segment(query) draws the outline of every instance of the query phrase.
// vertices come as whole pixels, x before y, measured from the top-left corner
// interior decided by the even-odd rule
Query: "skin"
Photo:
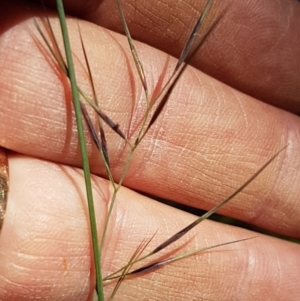
[[[286,144],[286,149],[246,190],[222,209],[221,213],[284,236],[299,239],[300,151],[299,88],[300,2],[290,0],[246,1],[227,1],[228,8],[216,3],[205,27],[225,9],[226,13],[193,62],[179,82],[165,109],[135,154],[125,185],[130,188],[204,209],[210,209],[230,194],[244,182],[278,150]],[[45,49],[33,22],[33,17],[39,18],[43,13],[39,6],[27,1],[3,1],[0,15],[0,121],[0,145],[9,149],[10,187],[6,217],[0,236],[0,300],[92,300],[94,276],[84,184],[81,170],[76,130],[68,82]],[[271,237],[260,235],[248,241],[226,246],[176,263],[152,273],[125,281],[116,297],[120,300],[299,300],[298,280],[300,275],[300,245]],[[94,77],[98,97],[105,112],[131,135],[138,124],[144,99],[125,38],[121,35],[103,29],[101,25],[120,32],[116,8],[110,1],[65,1],[67,11],[85,21],[79,21]],[[150,250],[195,219],[192,215],[161,204],[125,187],[120,190],[112,217],[104,252],[103,271],[105,275],[125,263],[144,238],[149,238],[157,231],[149,246]],[[149,44],[136,43],[145,70],[150,91],[170,75],[176,60],[168,56],[184,46],[191,6],[196,16],[205,3],[182,2],[170,12],[171,2],[156,2],[149,7],[142,1],[125,1],[124,10],[133,36]],[[179,253],[215,244],[256,236],[254,232],[206,220],[175,247]],[[104,219],[111,193],[110,184],[103,178],[104,170],[93,143],[89,139],[88,146],[93,174],[94,192],[99,232],[103,227]],[[78,33],[78,21],[68,20],[79,84],[86,92],[89,88]],[[117,181],[127,153],[118,137],[108,129],[107,137],[114,174]],[[59,33],[58,24],[54,16],[52,20],[55,33]],[[106,284],[105,293],[110,293],[114,284]],[[172,247],[165,251],[170,255],[175,252]],[[165,52],[157,50],[158,44]]]

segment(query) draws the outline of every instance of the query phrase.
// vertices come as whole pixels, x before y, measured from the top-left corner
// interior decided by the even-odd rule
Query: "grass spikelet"
[[[189,54],[191,49],[193,45],[197,34],[205,18],[209,11],[212,4],[213,0],[209,0],[206,4],[195,25],[190,35],[187,40],[186,44],[181,53],[175,68],[175,72],[179,69],[182,64],[186,59],[187,55]]]
[[[140,60],[135,47],[128,27],[127,24],[123,11],[122,6],[120,0],[117,0],[117,4],[120,15],[120,18],[129,44],[134,61],[142,84],[145,92],[147,102],[148,104],[148,90],[146,78],[144,71],[143,66]]]

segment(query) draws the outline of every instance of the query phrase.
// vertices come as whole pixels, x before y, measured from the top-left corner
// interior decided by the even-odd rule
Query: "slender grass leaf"
[[[153,236],[149,239],[143,239],[142,241],[136,249],[130,259],[128,263],[122,271],[122,274],[119,276],[117,276],[118,281],[115,287],[114,288],[113,292],[109,300],[112,300],[114,297],[116,293],[126,276],[128,275],[129,271],[133,265],[137,262],[142,253],[152,240],[154,237],[156,233],[156,231]]]
[[[137,70],[144,89],[146,96],[148,102],[148,89],[147,85],[146,78],[143,67],[138,55],[132,39],[131,36],[124,14],[120,0],[117,0],[117,4],[121,20],[131,51]]]
[[[189,52],[193,45],[195,39],[200,27],[202,24],[206,16],[210,9],[213,0],[208,0],[206,3],[205,7],[195,25],[187,41],[185,46],[182,51],[176,66],[175,69],[175,71],[177,71],[185,60]]]
[[[158,261],[154,263],[148,265],[135,270],[127,274],[126,276],[141,274],[152,272],[167,265],[177,261],[185,259],[189,257],[194,256],[202,252],[224,246],[252,239],[256,237],[258,236],[253,237],[232,241],[214,245],[207,247],[194,251],[186,253],[166,259],[167,260]]]
[[[109,170],[110,174],[111,173],[109,156],[107,144],[104,130],[102,124],[101,119],[99,119],[99,126],[101,142],[99,146],[98,144],[93,136],[96,132],[94,127],[89,117],[89,121],[88,125],[94,141],[95,142],[98,149],[102,154],[102,156],[105,161],[106,165]],[[85,60],[88,71],[90,84],[91,84],[94,101],[95,101],[96,105],[98,105],[98,101],[94,83],[93,79],[90,65],[86,51],[85,46],[83,42],[82,35],[80,29],[78,25],[80,35],[80,39],[82,48],[84,55]],[[86,110],[85,109],[86,114],[88,114]]]
[[[206,219],[213,214],[231,200],[255,179],[284,149],[288,146],[285,146],[281,149],[274,155],[256,172],[242,185],[233,193],[219,204],[209,211],[184,228],[172,236],[153,250],[150,254],[154,254],[162,250],[172,244],[183,236],[196,226],[201,222]]]

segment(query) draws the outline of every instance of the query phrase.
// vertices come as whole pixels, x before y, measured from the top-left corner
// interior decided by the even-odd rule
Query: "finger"
[[[92,262],[86,203],[84,195],[84,182],[81,171],[74,168],[16,155],[10,157],[10,190],[6,217],[0,237],[0,299],[6,301],[39,300],[88,300],[94,289]],[[125,280],[116,296],[116,300],[140,300],[144,299],[159,300],[207,299],[214,300],[299,300],[298,281],[300,268],[299,245],[264,236],[261,236],[248,241],[222,247],[167,266],[153,273]],[[107,238],[103,261],[103,276],[107,275],[126,263],[142,240],[149,238],[157,231],[147,250],[151,250],[169,236],[195,219],[195,217],[170,207],[157,203],[127,189],[121,189],[118,195]],[[175,245],[164,252],[163,258],[211,245],[254,236],[253,232],[205,220],[197,229]],[[97,177],[92,177],[99,232],[103,227],[103,220],[110,195],[109,183]],[[109,295],[115,283],[111,282],[105,285],[105,295]]]
[[[230,88],[195,70],[190,68],[180,80],[164,111],[135,153],[125,184],[141,191],[201,208],[210,209],[237,189],[279,149],[287,144],[287,149],[256,181],[220,212],[277,233],[299,238],[298,217],[300,213],[299,198],[299,132],[300,126],[298,117],[255,100]],[[67,81],[43,46],[31,20],[19,24],[17,19],[35,13],[32,7],[32,11],[14,9],[16,25],[1,36],[1,70],[6,70],[0,74],[1,91],[0,118],[2,122],[0,129],[0,144],[12,150],[58,162],[80,166],[76,127],[72,112],[70,91]],[[122,37],[85,23],[80,25],[93,73],[101,108],[134,140],[145,104],[140,83],[127,50],[127,43]],[[164,81],[173,69],[175,63],[169,56],[138,43],[144,64],[150,92],[154,89],[157,81]],[[110,130],[106,128],[109,153],[115,179],[119,179],[128,154],[123,141]],[[69,22],[80,84],[85,91],[89,89],[87,74],[82,64],[77,21]],[[93,172],[104,175],[103,167],[97,151],[89,139],[90,160]]]
[[[81,179],[81,173],[73,169],[66,169],[62,166],[57,166],[53,164],[32,159],[13,156],[9,162],[10,174],[10,180],[8,208],[0,238],[0,299],[6,301],[35,299],[68,300],[86,300],[93,285],[90,240],[84,194],[84,184]],[[105,201],[97,203],[99,212],[106,212]],[[94,190],[97,197],[103,197],[95,185]],[[99,229],[102,228],[101,214],[98,222]]]
[[[203,29],[202,34],[221,16],[221,20],[202,48],[196,55],[193,65],[215,78],[245,93],[271,104],[298,114],[300,113],[299,96],[300,92],[299,81],[300,76],[299,69],[300,59],[298,53],[300,46],[300,38],[298,34],[298,28],[300,28],[300,3],[294,0],[266,1],[244,1],[234,0],[232,1],[214,1],[213,5]],[[168,1],[156,1],[150,5],[145,1],[123,1],[122,4],[133,38],[146,43],[178,57],[186,42],[187,37],[203,8],[206,0],[196,1],[187,0],[176,3]],[[77,1],[77,5],[81,5],[80,9],[75,11],[74,1],[65,1],[66,8],[83,18],[118,32],[124,33],[115,1]]]

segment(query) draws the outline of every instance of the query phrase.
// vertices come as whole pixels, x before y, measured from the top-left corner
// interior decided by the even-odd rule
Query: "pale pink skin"
[[[287,144],[287,149],[241,194],[221,210],[222,214],[237,218],[278,234],[300,239],[299,221],[300,169],[300,119],[292,113],[299,114],[300,18],[300,3],[291,0],[243,1],[226,1],[228,11],[194,62],[195,68],[189,67],[161,115],[137,151],[125,182],[128,187],[208,210],[234,191],[278,150]],[[13,151],[9,153],[10,185],[7,213],[0,237],[0,300],[90,300],[93,294],[94,274],[84,187],[77,143],[77,135],[68,83],[45,49],[33,22],[33,16],[39,18],[43,11],[27,1],[2,1],[0,15],[0,122],[0,145]],[[175,263],[157,271],[124,282],[116,300],[300,300],[298,281],[300,274],[300,245],[262,235],[251,240],[227,246]],[[87,22],[79,22],[93,72],[99,100],[105,112],[131,135],[139,123],[144,99],[139,81],[124,37]],[[196,218],[191,215],[156,202],[124,187],[119,193],[109,229],[104,255],[104,274],[111,272],[126,262],[142,240],[157,231],[149,250]],[[174,2],[161,2],[150,5],[139,0],[138,9],[134,10],[137,1],[127,1],[124,10],[130,16],[132,35],[173,54],[183,46],[191,16],[203,7],[204,1],[194,4],[182,2],[172,10],[171,18],[163,15]],[[206,220],[175,247],[178,253],[220,243],[255,236],[254,232]],[[176,61],[164,53],[141,43],[137,43],[151,92],[170,75]],[[82,18],[119,30],[116,8],[108,1],[85,1],[68,1],[66,10]],[[109,183],[102,178],[104,171],[96,149],[89,139],[88,145],[92,166],[96,208],[99,232],[102,228],[111,190]],[[69,24],[79,83],[85,90],[89,89],[86,71],[80,61],[83,57],[80,48],[77,21],[71,20]],[[107,136],[111,160],[117,181],[127,153],[118,137],[108,129]],[[211,13],[211,21],[226,7],[216,3]],[[108,283],[104,291],[108,295],[114,285]],[[142,28],[152,29],[141,37]],[[53,24],[56,34],[59,30],[54,17]],[[209,76],[196,69],[202,67]],[[174,246],[166,251],[173,255]],[[165,22],[156,22],[159,17]]]

